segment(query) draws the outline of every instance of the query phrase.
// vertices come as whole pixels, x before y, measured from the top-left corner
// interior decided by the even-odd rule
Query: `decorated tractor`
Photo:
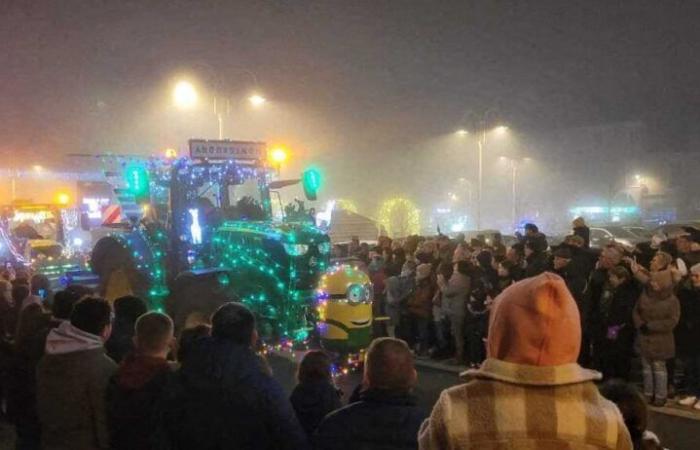
[[[109,228],[93,249],[91,261],[92,269],[100,278],[100,290],[110,300],[126,294],[134,294],[148,299],[153,309],[166,310],[180,328],[192,317],[206,317],[225,301],[238,300],[250,307],[258,318],[261,336],[271,340],[305,340],[315,324],[316,288],[329,263],[330,242],[328,237],[316,228],[310,215],[298,214],[293,221],[282,218],[274,219],[270,191],[302,181],[308,198],[313,200],[318,186],[318,173],[305,173],[301,180],[272,181],[265,161],[266,149],[264,144],[254,142],[190,140],[190,157],[177,159],[121,160],[116,172],[123,174],[121,184],[114,182],[116,193],[125,212],[123,222]]]

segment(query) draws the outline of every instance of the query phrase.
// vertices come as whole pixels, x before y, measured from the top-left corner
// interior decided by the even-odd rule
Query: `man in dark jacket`
[[[360,395],[360,400],[330,414],[322,421],[317,430],[314,441],[316,450],[375,449],[390,450],[417,449],[417,434],[422,421],[426,418],[426,414],[416,406],[415,400],[410,393],[417,382],[417,374],[413,362],[413,356],[405,342],[392,338],[382,338],[374,340],[367,351],[363,384],[365,388]]]
[[[107,389],[107,406],[112,450],[149,450],[153,448],[151,440],[154,428],[153,418],[154,409],[171,374],[171,364],[166,360],[174,342],[173,322],[167,315],[156,312],[150,312],[137,319],[135,326],[135,350],[124,358],[117,372],[112,378]]]
[[[577,305],[581,316],[581,325],[584,326],[584,313],[586,309],[584,305],[584,295],[587,279],[581,276],[573,265],[572,260],[572,254],[570,249],[565,246],[561,246],[553,252],[553,268],[555,272],[563,278]]]
[[[86,298],[75,304],[69,322],[65,322],[49,332],[46,342],[45,353],[37,368],[37,410],[41,425],[42,450],[86,450],[109,449],[109,440],[104,400],[105,392],[109,379],[116,369],[116,365],[105,353],[103,344],[111,333],[111,307],[104,299]]]
[[[105,346],[108,356],[118,363],[129,353],[133,350],[134,346],[133,340],[134,334],[134,326],[136,321],[139,317],[147,312],[147,307],[144,301],[138,297],[130,296],[126,296],[115,299],[114,306],[115,317],[113,329],[109,339],[105,344]]]
[[[240,303],[231,302],[223,305],[212,315],[212,336],[201,338],[193,342],[187,357],[164,393],[164,399],[157,409],[157,434],[153,439],[163,447],[172,450],[215,450],[227,448],[235,448],[241,450],[303,450],[309,447],[306,436],[282,388],[269,374],[269,369],[253,350],[257,337],[254,317],[251,311]]]
[[[525,241],[525,254],[526,260],[525,277],[533,277],[545,272],[548,269],[549,265],[548,257],[546,251],[546,241],[544,242],[540,239],[535,239]]]
[[[678,292],[678,296],[681,307],[680,321],[675,330],[677,353],[684,362],[685,372],[683,387],[684,394],[678,402],[684,406],[693,406],[696,410],[700,410],[700,288],[700,264],[696,264],[690,268],[690,278]]]

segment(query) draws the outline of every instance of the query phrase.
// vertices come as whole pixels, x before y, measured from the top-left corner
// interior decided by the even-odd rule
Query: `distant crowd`
[[[299,363],[296,388],[287,396],[259,351],[255,317],[242,303],[223,304],[207,321],[178,331],[167,314],[150,311],[138,297],[124,297],[109,303],[80,285],[52,293],[45,276],[6,272],[0,282],[0,382],[3,414],[14,425],[17,449],[77,450],[282,449],[477,449],[513,448],[662,449],[657,437],[647,430],[647,404],[664,405],[676,390],[680,404],[699,409],[700,335],[700,242],[692,230],[629,255],[614,245],[598,251],[589,248],[586,224],[578,220],[571,236],[554,249],[533,224],[516,244],[506,247],[499,241],[412,237],[400,243],[383,240],[375,248],[352,243],[348,255],[365,262],[375,288],[375,315],[389,320],[376,322],[376,338],[367,350],[362,381],[344,406],[331,372],[332,357],[320,350],[310,350]],[[412,392],[420,382],[414,358],[432,357],[467,366],[462,383],[443,391],[430,412],[420,409]],[[642,393],[635,388],[636,360],[641,363]]]

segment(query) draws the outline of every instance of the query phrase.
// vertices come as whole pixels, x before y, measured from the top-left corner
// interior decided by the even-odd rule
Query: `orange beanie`
[[[488,342],[488,357],[519,364],[539,366],[554,366],[576,362],[579,354],[581,338],[580,316],[577,305],[561,277],[552,273],[546,273],[523,280],[509,287],[495,300],[490,318]]]

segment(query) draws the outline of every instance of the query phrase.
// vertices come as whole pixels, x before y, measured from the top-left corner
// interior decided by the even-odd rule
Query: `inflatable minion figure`
[[[326,350],[342,354],[362,353],[369,345],[371,341],[372,311],[372,300],[373,294],[372,285],[367,274],[350,265],[338,265],[329,270],[321,279],[317,295],[318,330],[322,347]]]

